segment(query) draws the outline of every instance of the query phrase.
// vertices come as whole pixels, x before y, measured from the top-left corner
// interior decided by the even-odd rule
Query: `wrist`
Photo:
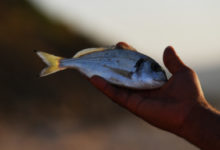
[[[192,108],[190,112],[185,119],[183,124],[178,134],[193,144],[203,149],[215,149],[219,149],[220,143],[219,145],[220,135],[219,129],[220,127],[220,115],[211,105],[210,106],[204,98],[200,103],[195,104]]]

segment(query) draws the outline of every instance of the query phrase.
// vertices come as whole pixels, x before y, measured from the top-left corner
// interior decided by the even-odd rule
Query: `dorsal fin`
[[[82,50],[76,53],[73,57],[74,58],[78,58],[87,54],[91,53],[105,50],[107,48],[89,48]]]
[[[124,42],[119,42],[116,44],[116,48],[129,50],[133,51],[137,51],[135,48]]]
[[[88,48],[80,51],[76,53],[73,57],[74,58],[78,58],[82,56],[86,55],[90,53],[101,51],[113,49],[122,49],[134,51],[138,51],[136,49],[124,42],[119,42],[114,46],[105,47],[97,48]]]

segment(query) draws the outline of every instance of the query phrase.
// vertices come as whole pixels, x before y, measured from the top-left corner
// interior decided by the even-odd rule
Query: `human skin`
[[[95,76],[90,79],[91,83],[106,95],[121,106],[127,109],[136,115],[152,125],[175,134],[187,140],[202,149],[209,150],[220,150],[220,113],[216,110],[209,104],[205,98],[197,75],[194,71],[184,64],[180,58],[177,55],[174,49],[170,46],[165,49],[163,57],[164,63],[165,65],[172,75],[168,82],[159,89],[151,90],[133,90],[115,86],[109,83],[100,77]]]

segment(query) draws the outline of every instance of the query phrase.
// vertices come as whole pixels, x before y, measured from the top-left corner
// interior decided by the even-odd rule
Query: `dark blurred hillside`
[[[24,0],[6,0],[0,2],[0,43],[1,57],[0,62],[1,66],[0,73],[0,88],[1,92],[0,101],[0,117],[1,121],[12,126],[24,126],[32,128],[35,130],[47,128],[48,123],[70,121],[81,120],[91,124],[95,123],[97,121],[101,122],[107,120],[112,116],[107,114],[113,112],[117,109],[110,101],[104,100],[105,97],[89,84],[90,83],[76,71],[68,70],[43,78],[39,78],[38,75],[44,65],[40,59],[36,55],[33,51],[34,49],[41,50],[66,57],[70,57],[77,51],[85,48],[98,46],[97,44],[82,36],[76,31],[70,30],[63,25],[57,22],[53,22],[41,14],[27,2]]]

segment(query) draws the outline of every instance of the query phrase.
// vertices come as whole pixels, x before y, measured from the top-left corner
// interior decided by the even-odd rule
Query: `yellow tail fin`
[[[55,56],[51,54],[45,53],[47,52],[36,51],[37,54],[48,66],[41,71],[40,76],[43,77],[41,76],[46,76],[50,74],[54,73],[61,70],[62,70],[66,69],[62,67],[62,68],[59,66],[61,58],[62,59],[64,58],[57,56]]]

